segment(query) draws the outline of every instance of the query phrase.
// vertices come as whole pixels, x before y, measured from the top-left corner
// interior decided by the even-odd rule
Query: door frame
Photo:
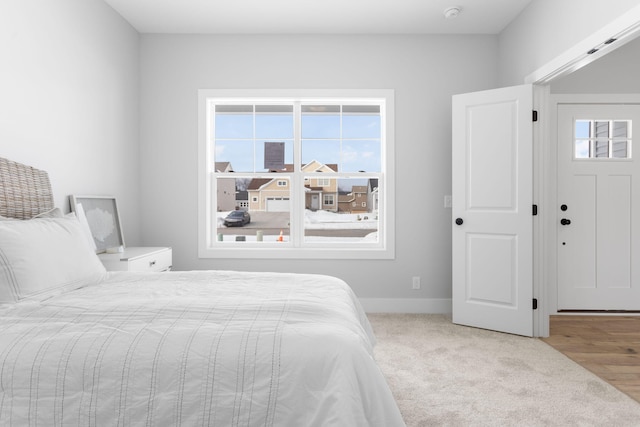
[[[557,132],[558,125],[557,116],[559,104],[640,104],[640,94],[550,94],[547,106],[547,115],[549,125],[547,142],[543,146],[543,161],[547,177],[541,177],[543,181],[536,181],[538,186],[545,189],[545,200],[544,205],[548,207],[545,211],[544,220],[544,231],[542,235],[543,241],[545,270],[546,284],[545,306],[547,313],[546,328],[548,336],[548,316],[562,314],[558,312],[557,251],[557,244],[558,235],[556,225],[560,218],[559,211],[553,207],[557,204],[558,173],[557,152],[559,142]]]

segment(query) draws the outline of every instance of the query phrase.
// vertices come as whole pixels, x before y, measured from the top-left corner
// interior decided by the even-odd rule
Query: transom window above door
[[[585,120],[577,119],[574,126],[575,138],[574,155],[576,159],[630,159],[632,156],[632,120]]]

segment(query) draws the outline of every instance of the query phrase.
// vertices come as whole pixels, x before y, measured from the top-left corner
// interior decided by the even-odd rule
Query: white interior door
[[[453,96],[452,181],[453,245],[453,323],[529,336],[533,336],[533,272],[532,191],[533,182],[532,147],[532,85],[525,85]]]
[[[636,159],[638,153],[633,153],[632,138],[633,124],[640,125],[640,105],[576,104],[560,104],[558,108],[558,195],[557,215],[558,257],[558,310],[640,310],[640,190],[640,163]]]

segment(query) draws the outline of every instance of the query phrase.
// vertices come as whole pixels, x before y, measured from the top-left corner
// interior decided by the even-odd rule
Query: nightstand
[[[137,271],[158,272],[171,270],[172,264],[172,249],[168,247],[126,247],[122,253],[112,254],[103,253],[98,255],[105,268],[109,271]]]

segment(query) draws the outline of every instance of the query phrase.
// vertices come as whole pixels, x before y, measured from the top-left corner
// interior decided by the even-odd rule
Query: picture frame
[[[93,238],[96,249],[96,253],[103,253],[112,248],[124,247],[125,245],[116,198],[111,196],[71,195],[70,200],[71,209],[76,215],[80,221],[87,224]]]

